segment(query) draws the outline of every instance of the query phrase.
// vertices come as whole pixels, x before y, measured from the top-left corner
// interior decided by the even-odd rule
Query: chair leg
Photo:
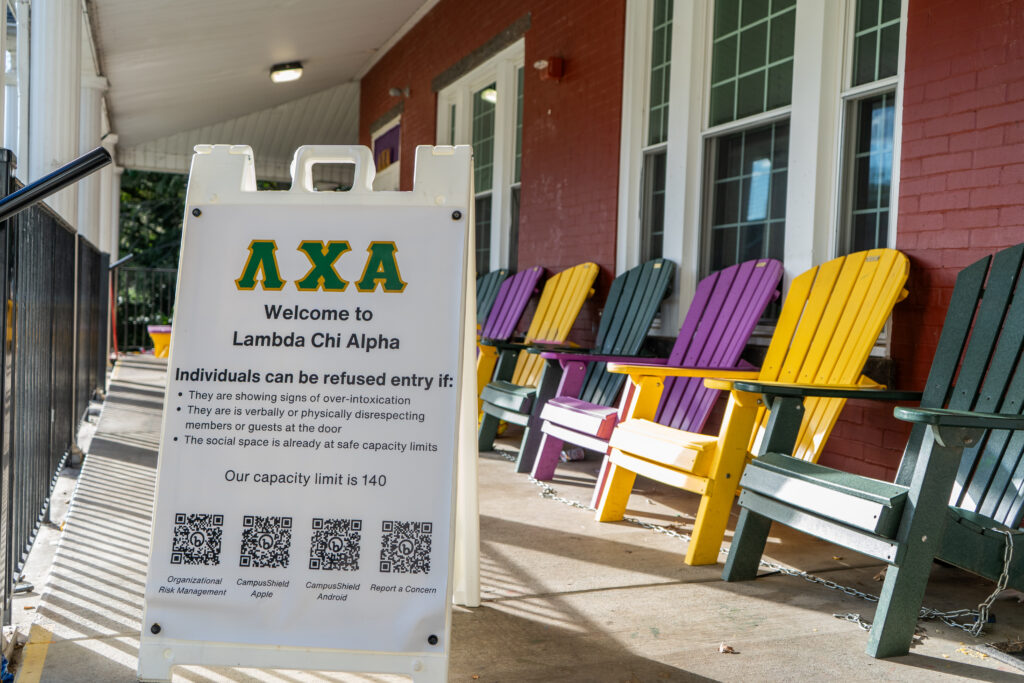
[[[478,413],[482,415],[482,410],[483,402],[480,396],[483,390],[491,380],[498,361],[498,354],[495,347],[478,345],[479,353],[477,357],[477,383]]]
[[[933,557],[926,553],[907,553],[901,566],[888,566],[866,650],[872,657],[883,658],[907,654],[912,641],[932,564]]]
[[[500,420],[496,417],[483,412],[480,422],[478,437],[478,451],[489,451],[493,449],[493,444],[496,437]]]
[[[514,469],[518,473],[527,473],[533,469],[541,439],[544,435],[541,429],[543,421],[540,416],[543,406],[558,393],[560,380],[564,376],[558,363],[553,361],[547,361],[536,391],[528,422],[524,431]],[[574,374],[582,375],[582,371]]]
[[[597,507],[595,519],[600,522],[606,522],[622,520],[637,474],[611,463],[602,497]]]
[[[600,468],[590,502],[590,506],[596,509],[600,506],[602,497],[608,481],[611,468],[615,466],[611,462],[608,454],[605,454],[603,458],[601,468]]]
[[[744,507],[740,513],[739,519],[722,576],[724,581],[736,581],[751,580],[755,578],[771,527],[771,519],[751,511]]]
[[[687,550],[684,562],[689,565],[705,565],[717,563],[734,497],[734,488],[702,496],[694,524],[694,533]]]
[[[547,481],[551,480],[559,461],[559,455],[564,442],[550,434],[544,433],[533,464],[532,475],[537,481]]]
[[[537,426],[528,425],[524,429],[522,438],[520,442],[520,447],[514,467],[514,471],[518,473],[527,473],[532,470],[540,440],[544,435]]]

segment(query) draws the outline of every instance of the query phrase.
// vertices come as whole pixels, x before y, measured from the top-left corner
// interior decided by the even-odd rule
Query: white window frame
[[[897,74],[880,80],[852,87],[856,17],[856,0],[847,0],[844,30],[845,39],[842,87],[838,95],[840,103],[836,125],[840,131],[837,153],[840,159],[835,183],[836,193],[836,206],[834,238],[832,254],[837,255],[843,251],[849,228],[847,223],[853,188],[850,179],[851,158],[854,153],[856,118],[855,106],[859,101],[887,92],[894,92],[895,99],[892,177],[890,188],[889,220],[886,246],[895,248],[898,210],[900,158],[901,154],[903,87],[905,59],[906,24],[908,0],[902,0]]]
[[[843,95],[857,92],[848,88],[852,43],[851,21],[856,0],[796,0],[792,98],[789,106],[712,128],[709,119],[714,0],[677,0],[674,4],[666,178],[664,257],[679,264],[673,296],[663,304],[662,315],[666,332],[676,330],[692,298],[700,273],[706,228],[704,208],[707,199],[703,182],[708,163],[708,139],[727,130],[739,130],[787,117],[790,124],[790,146],[787,176],[785,261],[786,285],[798,274],[833,257],[839,249],[839,228],[842,219],[843,145],[846,137]],[[640,261],[641,176],[650,54],[652,0],[629,0],[626,13],[616,269],[619,274]],[[890,243],[895,245],[901,127],[902,81],[904,71],[907,0],[902,0],[897,84],[892,197],[890,205]],[[823,40],[821,36],[843,36],[843,40]],[[771,333],[760,329],[758,337]]]
[[[373,190],[395,191],[399,190],[400,178],[401,156],[398,161],[394,161],[384,169],[376,171],[373,183]],[[401,115],[400,113],[371,132],[371,140],[370,149],[373,150],[376,140],[396,126],[401,124]],[[401,140],[401,130],[399,134]]]
[[[511,190],[514,178],[517,69],[524,66],[525,54],[525,40],[519,40],[438,93],[436,138],[437,144],[472,144],[472,94],[494,82],[499,95],[495,107],[495,131],[491,197],[491,233],[489,270],[493,271],[507,266],[513,246],[510,242],[511,216]],[[456,105],[455,140],[451,139],[451,107]]]

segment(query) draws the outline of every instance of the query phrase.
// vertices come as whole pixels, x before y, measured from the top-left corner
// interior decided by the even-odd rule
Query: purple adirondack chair
[[[740,355],[767,305],[779,295],[778,287],[783,274],[782,263],[773,259],[759,259],[738,264],[712,274],[700,281],[672,351],[667,359],[640,358],[636,362],[685,367],[734,368],[741,362]],[[542,438],[532,472],[534,478],[543,481],[552,479],[564,441],[606,454],[611,431],[630,407],[633,387],[628,384],[618,408],[592,404],[575,398],[572,389],[579,386],[579,375],[585,371],[585,361],[635,362],[619,359],[554,353],[541,355],[559,360],[563,368],[561,383],[555,398],[550,399],[542,409]],[[701,378],[669,378],[665,385],[655,420],[661,424],[688,431],[700,431],[709,417],[719,392],[705,387]],[[607,463],[606,457],[595,493],[595,500],[602,487]]]
[[[538,282],[544,273],[544,267],[535,266],[519,272],[515,275],[506,279],[502,283],[487,320],[480,333],[481,338],[505,341],[510,338],[530,299],[536,290]],[[477,351],[477,397],[491,379],[498,359],[497,349],[493,346],[482,346],[478,344]]]
[[[512,334],[530,298],[536,290],[538,283],[545,269],[537,265],[519,272],[515,275],[508,278],[502,283],[494,303],[480,334],[481,338],[488,339],[507,340]]]

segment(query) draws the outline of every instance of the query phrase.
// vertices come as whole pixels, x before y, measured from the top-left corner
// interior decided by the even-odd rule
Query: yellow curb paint
[[[31,627],[29,642],[24,646],[23,658],[17,678],[19,683],[37,683],[41,678],[49,645],[53,642],[53,636],[51,632],[37,624]]]

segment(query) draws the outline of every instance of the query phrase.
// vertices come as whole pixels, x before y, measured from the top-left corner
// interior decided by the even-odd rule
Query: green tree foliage
[[[122,176],[120,203],[120,252],[122,256],[134,254],[131,267],[177,267],[187,184],[187,175],[128,170]]]
[[[127,170],[122,177],[120,201],[120,252],[122,256],[135,254],[129,267],[176,268],[178,263],[186,193],[188,179],[187,175],[145,171]],[[286,190],[289,184],[270,181],[257,181],[257,190]]]

